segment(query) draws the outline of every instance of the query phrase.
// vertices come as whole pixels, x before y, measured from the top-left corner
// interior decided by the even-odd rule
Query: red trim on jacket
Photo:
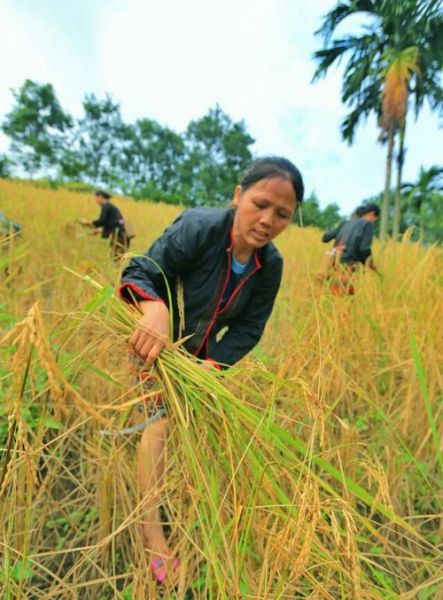
[[[127,288],[133,289],[135,292],[145,300],[160,302],[165,303],[161,298],[157,298],[152,296],[148,294],[138,286],[132,282],[128,282],[120,286],[118,290],[119,294],[124,301],[128,303],[133,303],[132,298],[127,298],[123,296],[122,291]]]
[[[228,299],[223,309],[219,312],[219,308],[222,302],[225,290],[228,283],[231,271],[231,264],[232,260],[231,257],[234,244],[233,233],[233,227],[231,227],[230,234],[230,238],[231,242],[229,246],[226,250],[228,254],[228,268],[227,273],[222,290],[218,299],[215,310],[213,314],[209,325],[202,339],[202,341],[198,348],[194,353],[197,357],[208,338],[211,331],[219,315],[224,313],[234,296],[252,275],[260,268],[262,268],[258,255],[257,249],[254,250],[254,258],[256,266],[254,270],[249,273],[239,284],[233,291],[231,295]]]
[[[218,362],[211,358],[208,358],[208,356],[205,360],[212,363],[217,370],[222,370],[221,366]]]
[[[199,346],[194,354],[198,356],[208,337],[216,321],[219,307],[222,301],[223,296],[228,282],[231,268],[231,250],[232,244],[226,251],[228,252],[228,268],[224,283],[222,289],[221,293],[216,303],[216,307],[208,327],[205,333]]]
[[[257,272],[261,267],[260,262],[258,266],[256,261],[256,266],[254,270],[252,271],[242,280],[240,282],[237,286],[233,291],[230,296],[227,300],[223,309],[218,312],[217,315],[220,315],[224,313],[228,307],[231,302],[233,298],[241,288],[248,280],[251,276]]]

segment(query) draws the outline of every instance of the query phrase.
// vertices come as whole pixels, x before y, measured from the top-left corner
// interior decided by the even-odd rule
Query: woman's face
[[[278,236],[288,226],[297,207],[297,202],[294,190],[291,182],[282,178],[262,179],[243,192],[240,186],[235,189],[234,204],[236,208],[233,227],[234,243],[235,249],[245,252],[260,248]]]

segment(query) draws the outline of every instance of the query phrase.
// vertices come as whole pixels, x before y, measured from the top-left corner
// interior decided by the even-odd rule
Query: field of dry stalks
[[[94,218],[98,211],[93,196],[0,180],[0,206],[7,216],[23,225],[23,235],[0,247],[0,598],[86,600],[171,598],[222,599],[443,599],[443,411],[441,366],[443,345],[442,249],[423,247],[406,239],[374,250],[380,276],[370,272],[357,276],[355,297],[334,297],[315,278],[324,251],[318,230],[291,227],[276,243],[285,257],[284,282],[263,339],[251,355],[224,376],[205,373],[178,349],[168,349],[159,364],[158,375],[168,403],[172,425],[166,475],[160,499],[170,541],[182,563],[175,581],[159,588],[148,571],[149,557],[139,542],[138,527],[141,502],[135,483],[135,457],[139,434],[120,435],[116,432],[130,423],[139,392],[130,380],[125,346],[135,318],[114,295],[121,267],[109,259],[107,242],[75,225],[75,219]],[[115,202],[133,223],[137,234],[131,252],[142,253],[178,212],[178,208],[117,198]]]

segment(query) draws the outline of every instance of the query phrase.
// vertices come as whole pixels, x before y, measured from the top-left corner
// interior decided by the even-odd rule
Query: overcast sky
[[[13,105],[10,89],[17,88],[28,78],[41,83],[51,82],[63,107],[76,117],[81,115],[81,100],[88,91],[102,97],[107,91],[120,103],[124,119],[129,122],[141,117],[149,117],[182,132],[190,120],[202,116],[217,103],[235,120],[244,119],[249,133],[257,140],[252,150],[257,154],[282,154],[293,160],[303,173],[308,193],[315,191],[322,205],[335,201],[347,214],[363,199],[382,190],[384,182],[385,148],[376,143],[378,132],[374,120],[359,129],[354,146],[350,147],[340,140],[339,124],[346,111],[340,102],[341,72],[332,70],[322,82],[310,84],[315,67],[311,53],[321,47],[321,40],[313,35],[323,17],[336,3],[331,0],[0,0],[0,121]],[[438,128],[438,118],[425,109],[416,124],[411,117],[408,129],[405,180],[415,180],[420,167],[443,162],[443,129]],[[7,138],[0,139],[0,152],[7,149]]]

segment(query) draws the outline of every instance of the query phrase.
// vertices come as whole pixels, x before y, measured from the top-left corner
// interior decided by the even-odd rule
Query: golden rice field
[[[94,218],[98,210],[92,195],[38,188],[22,183],[0,180],[0,206],[9,217],[23,225],[23,235],[0,249],[0,562],[0,598],[5,599],[121,600],[166,598],[187,599],[443,599],[443,412],[441,371],[443,343],[442,250],[404,241],[374,250],[381,277],[371,272],[358,276],[356,297],[334,297],[315,278],[324,250],[317,230],[292,227],[276,241],[285,258],[284,282],[263,340],[250,356],[224,375],[206,373],[179,349],[170,346],[158,361],[157,374],[167,400],[172,422],[165,480],[159,497],[171,544],[182,562],[175,581],[156,586],[148,570],[149,556],[139,543],[138,522],[143,500],[136,489],[135,458],[139,434],[119,435],[117,431],[131,422],[140,393],[129,375],[125,344],[136,317],[114,296],[120,268],[109,259],[107,243],[74,225],[76,218]],[[178,208],[117,198],[116,202],[136,227],[133,251],[142,253],[178,212]]]

